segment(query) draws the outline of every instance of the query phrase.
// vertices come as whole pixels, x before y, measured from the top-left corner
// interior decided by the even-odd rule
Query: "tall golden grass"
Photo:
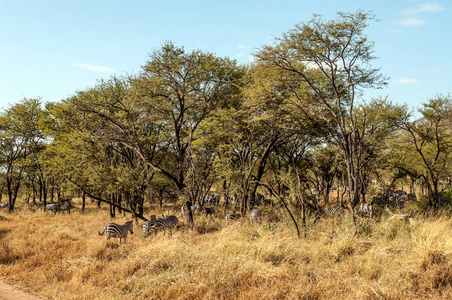
[[[183,224],[171,235],[143,238],[141,228],[134,223],[134,235],[128,237],[126,245],[118,245],[117,239],[108,240],[98,234],[106,223],[111,221],[106,210],[98,211],[93,208],[84,213],[74,209],[70,215],[47,213],[19,207],[17,212],[11,215],[4,211],[0,211],[0,272],[5,280],[18,282],[34,292],[54,299],[415,299],[452,299],[452,219],[447,215],[431,217],[415,216],[415,222],[409,223],[399,220],[388,220],[384,215],[379,222],[369,219],[358,219],[358,235],[354,235],[355,230],[349,217],[322,220],[313,226],[310,221],[304,238],[298,239],[290,222],[282,217],[279,222],[254,224],[244,220],[229,225],[221,218],[197,217],[195,228],[191,229]],[[131,218],[121,217],[113,221],[122,224]]]

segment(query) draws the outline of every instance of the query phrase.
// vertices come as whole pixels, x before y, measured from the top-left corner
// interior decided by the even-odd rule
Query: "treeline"
[[[52,201],[54,196],[71,189],[111,206],[110,212],[113,216],[117,207],[143,219],[143,205],[149,202],[162,205],[167,201],[184,203],[189,213],[191,205],[205,198],[212,191],[226,196],[236,195],[242,214],[254,206],[258,189],[288,207],[297,206],[303,215],[307,207],[317,208],[328,204],[332,187],[336,188],[339,201],[353,209],[369,195],[383,194],[397,183],[419,188],[425,193],[430,207],[437,208],[442,202],[443,183],[449,183],[451,171],[448,158],[451,151],[451,100],[449,96],[436,95],[414,113],[405,105],[394,104],[386,98],[366,99],[366,91],[383,87],[388,79],[373,64],[373,42],[367,39],[365,29],[375,16],[363,11],[352,13],[339,13],[336,19],[326,20],[319,16],[306,23],[300,23],[269,45],[263,46],[255,52],[255,61],[249,65],[239,65],[236,61],[199,50],[189,51],[168,41],[151,54],[139,74],[110,78],[58,102],[44,103],[39,99],[25,99],[2,112],[0,119],[0,154],[2,194],[8,195],[9,211],[13,212],[17,197],[20,192],[31,201]]]

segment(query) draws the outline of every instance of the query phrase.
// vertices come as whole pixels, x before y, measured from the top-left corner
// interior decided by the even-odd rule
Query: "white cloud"
[[[72,67],[82,68],[87,69],[92,71],[105,72],[113,72],[113,69],[106,67],[99,66],[95,66],[90,64],[71,64]]]
[[[445,9],[443,6],[436,4],[426,3],[421,5],[416,8],[410,9],[405,12],[407,14],[412,14],[430,12],[437,12],[441,11]]]
[[[404,84],[414,84],[419,85],[420,83],[420,81],[418,79],[414,78],[399,78],[395,80],[397,82],[395,83]]]
[[[255,58],[253,55],[246,51],[235,54],[234,56],[236,59],[240,59],[241,61],[245,61],[252,62],[256,59]]]
[[[241,49],[246,49],[247,48],[246,45],[240,44],[242,45],[240,45],[236,48]]]
[[[426,24],[426,21],[421,19],[406,18],[408,19],[404,19],[397,22],[397,24],[407,27],[412,26],[417,26]]]

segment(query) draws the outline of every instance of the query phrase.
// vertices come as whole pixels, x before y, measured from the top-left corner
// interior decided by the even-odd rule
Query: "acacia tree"
[[[439,95],[426,101],[419,110],[422,117],[416,121],[411,121],[411,115],[407,112],[401,121],[396,122],[397,126],[406,133],[405,141],[410,147],[405,149],[411,149],[417,156],[416,164],[424,181],[427,188],[428,198],[428,206],[434,208],[438,208],[440,192],[438,186],[440,179],[447,179],[448,163],[452,150],[451,120],[452,102],[450,96]],[[405,166],[406,170],[413,169],[409,166]],[[414,170],[408,173],[413,174]]]
[[[212,54],[195,51],[188,53],[183,49],[169,42],[151,54],[150,59],[143,67],[143,72],[138,76],[124,79],[114,78],[106,82],[102,82],[93,89],[81,92],[68,101],[68,105],[74,106],[81,116],[92,121],[99,136],[109,139],[113,143],[129,149],[151,170],[165,177],[174,184],[189,211],[189,222],[194,222],[189,208],[194,200],[187,191],[186,176],[190,169],[192,149],[197,139],[199,126],[215,109],[224,104],[238,92],[237,85],[244,71],[233,61],[216,57]]]
[[[32,154],[37,155],[37,153],[42,147],[45,137],[40,127],[40,121],[42,117],[41,99],[25,99],[6,110],[0,119],[0,156],[5,170],[5,175],[9,200],[9,212],[13,212],[18,193],[27,163],[26,159]]]
[[[262,185],[262,180],[269,169],[269,164],[274,154],[289,141],[297,136],[304,136],[317,130],[311,119],[292,114],[289,102],[291,95],[283,75],[276,69],[264,64],[255,64],[249,68],[243,90],[243,101],[238,101],[231,106],[217,111],[210,123],[210,140],[214,141],[217,146],[217,153],[216,168],[219,175],[227,181],[232,182],[240,200],[242,213],[255,204],[255,198],[258,187]]]
[[[369,41],[364,33],[366,27],[369,20],[374,20],[374,16],[361,10],[354,13],[339,13],[339,19],[327,21],[317,15],[310,22],[300,24],[276,40],[274,45],[264,46],[257,54],[258,60],[268,62],[282,71],[292,74],[292,79],[295,84],[292,90],[294,96],[293,104],[299,113],[307,115],[314,113],[323,119],[330,140],[340,149],[346,168],[348,182],[349,204],[352,209],[359,202],[362,185],[364,144],[366,136],[362,131],[363,125],[359,122],[366,122],[366,118],[359,120],[356,114],[356,105],[362,98],[364,90],[368,88],[381,88],[385,83],[385,77],[379,73],[379,69],[372,68],[370,64],[375,58],[373,54],[373,42]]]
[[[114,217],[117,209],[121,211],[130,212],[135,218],[146,219],[143,215],[144,194],[152,180],[153,174],[132,149],[121,144],[116,138],[117,136],[111,127],[111,123],[106,122],[96,114],[106,115],[110,112],[115,118],[118,123],[124,121],[120,110],[114,109],[114,105],[120,104],[117,100],[125,90],[122,82],[113,80],[109,82],[100,83],[97,87],[81,93],[57,104],[53,104],[48,107],[47,127],[53,136],[53,140],[46,153],[49,158],[46,163],[47,172],[54,178],[61,178],[70,182],[85,194],[96,200],[110,205],[110,215]]]

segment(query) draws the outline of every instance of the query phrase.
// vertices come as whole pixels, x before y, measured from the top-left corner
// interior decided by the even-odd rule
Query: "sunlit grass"
[[[360,217],[357,222],[358,232],[357,236],[349,215],[340,218],[322,220],[314,225],[309,220],[305,238],[297,239],[292,224],[282,216],[277,223],[252,224],[246,219],[228,225],[221,214],[215,217],[196,216],[194,229],[187,225],[182,218],[180,227],[163,236],[160,231],[157,236],[143,239],[141,228],[134,223],[134,235],[128,237],[126,245],[118,245],[117,239],[108,240],[98,234],[106,223],[111,221],[106,210],[98,211],[93,209],[83,215],[76,207],[70,215],[47,213],[20,208],[13,215],[0,211],[0,274],[8,274],[6,280],[17,281],[40,294],[59,299],[233,299],[279,299],[283,298],[306,299],[372,299],[376,298],[403,299],[450,298],[452,294],[452,271],[451,266],[452,244],[452,221],[447,215],[423,217],[417,215],[413,223],[396,220],[387,221],[387,216],[383,215],[380,222]],[[121,215],[114,222],[122,224],[131,219]],[[167,212],[163,209],[152,211],[158,215]]]

